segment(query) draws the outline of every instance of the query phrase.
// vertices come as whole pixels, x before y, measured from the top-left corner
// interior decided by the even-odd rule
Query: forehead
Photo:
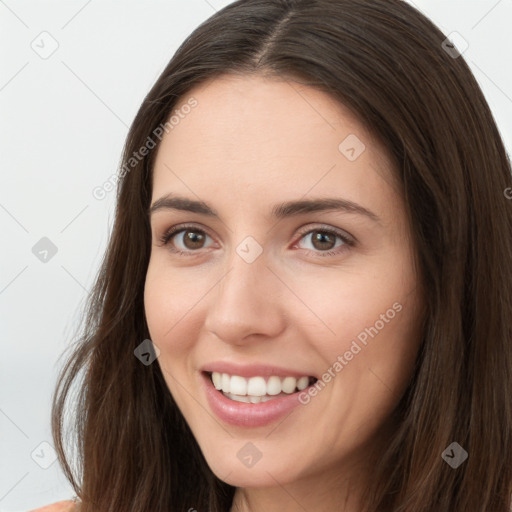
[[[259,76],[243,76],[225,75],[209,81],[193,89],[180,100],[173,109],[175,123],[162,139],[154,166],[153,199],[164,193],[175,192],[229,198],[234,192],[249,205],[257,206],[264,199],[274,200],[295,199],[306,194],[317,195],[339,193],[356,202],[387,202],[393,193],[391,164],[384,148],[347,108],[325,93],[293,81],[278,80]],[[195,103],[194,109],[184,108],[192,99]]]
[[[192,96],[199,103],[190,114],[180,121],[180,125],[199,130],[198,135],[203,135],[203,140],[195,140],[202,148],[204,144],[229,146],[229,142],[244,143],[241,149],[246,150],[253,149],[267,152],[284,146],[297,149],[299,153],[317,147],[319,140],[325,140],[320,149],[327,149],[329,144],[337,155],[339,137],[350,134],[357,134],[360,138],[377,147],[378,142],[359,122],[349,109],[324,92],[291,80],[280,80],[259,75],[233,75],[229,74],[211,79],[193,89],[177,103],[175,110],[180,111]],[[180,136],[189,136],[182,130],[175,129],[173,138],[177,144]],[[195,143],[189,139],[189,144]]]

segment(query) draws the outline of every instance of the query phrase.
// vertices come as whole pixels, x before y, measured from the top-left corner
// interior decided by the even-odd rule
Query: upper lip
[[[316,377],[307,371],[291,369],[277,366],[260,363],[261,364],[253,364],[243,365],[227,361],[219,361],[206,364],[201,368],[201,371],[206,372],[212,372],[225,373],[231,375],[235,375],[247,378],[258,376],[266,377],[273,376],[285,377],[290,376],[298,378],[303,376]]]

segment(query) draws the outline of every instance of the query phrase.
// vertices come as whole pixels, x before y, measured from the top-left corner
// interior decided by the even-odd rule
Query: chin
[[[256,441],[252,443],[249,439],[229,437],[221,444],[217,438],[207,442],[207,446],[200,443],[200,447],[211,470],[219,479],[234,487],[276,487],[276,481],[283,486],[299,477],[297,460],[292,460],[279,451],[279,443],[272,444],[267,442],[267,446],[259,450],[257,446],[261,447],[264,442]],[[294,471],[289,470],[294,467]]]

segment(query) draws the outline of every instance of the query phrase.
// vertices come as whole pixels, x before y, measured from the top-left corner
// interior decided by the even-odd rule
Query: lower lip
[[[299,392],[260,403],[254,404],[234,401],[226,397],[219,391],[214,386],[208,374],[202,373],[207,399],[210,406],[214,413],[224,422],[233,425],[245,427],[257,427],[267,425],[280,419],[300,404],[298,398]]]

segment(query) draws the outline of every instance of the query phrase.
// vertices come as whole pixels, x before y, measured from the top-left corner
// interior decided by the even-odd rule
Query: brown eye
[[[197,230],[188,229],[183,231],[184,235],[183,238],[183,242],[184,246],[188,249],[197,249],[202,248],[202,244],[204,244],[205,238],[205,234]]]
[[[181,254],[188,254],[192,255],[199,250],[205,248],[206,239],[211,239],[211,237],[202,230],[193,226],[177,226],[179,227],[174,227],[165,232],[160,238],[161,243],[164,245],[169,245],[169,249],[173,252]]]
[[[312,235],[311,240],[314,247],[319,250],[329,250],[333,249],[336,243],[336,236],[329,232],[318,230],[316,230],[311,232]]]
[[[306,249],[307,252],[315,256],[334,256],[341,255],[342,253],[355,245],[355,240],[347,233],[330,228],[325,228],[321,227],[319,228],[307,230],[302,232],[301,237],[297,245],[300,248]],[[310,247],[300,247],[305,241],[308,242]]]

